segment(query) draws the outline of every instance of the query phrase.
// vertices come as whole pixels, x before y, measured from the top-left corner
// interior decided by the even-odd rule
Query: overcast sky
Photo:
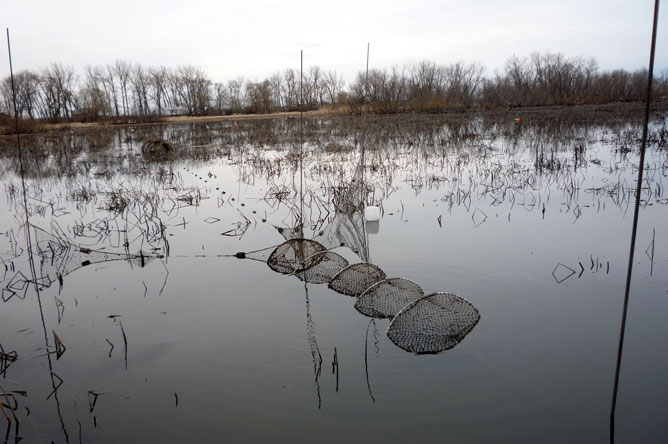
[[[424,0],[404,1],[382,0],[343,0],[330,2],[286,0],[217,0],[116,0],[105,2],[90,0],[0,0],[0,19],[2,28],[10,28],[15,71],[41,67],[55,61],[73,65],[81,74],[85,65],[106,64],[121,59],[146,66],[163,65],[170,67],[189,64],[203,68],[214,81],[225,81],[242,75],[255,81],[286,67],[299,68],[299,50],[304,49],[304,65],[317,64],[326,69],[336,69],[349,81],[365,64],[367,42],[371,43],[371,67],[384,67],[427,59],[443,64],[460,60],[483,63],[489,74],[502,67],[511,54],[527,55],[536,50],[560,52],[568,56],[594,56],[602,69],[626,68],[631,70],[647,66],[654,0]],[[668,69],[668,5],[665,1],[659,19],[656,68],[657,74]],[[6,47],[4,43],[0,62],[0,78],[9,74]]]

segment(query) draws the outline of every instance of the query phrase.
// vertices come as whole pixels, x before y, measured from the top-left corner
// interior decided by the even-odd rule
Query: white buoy
[[[375,206],[370,206],[365,208],[364,215],[365,221],[370,222],[375,222],[379,221],[380,217],[380,211],[379,207]]]

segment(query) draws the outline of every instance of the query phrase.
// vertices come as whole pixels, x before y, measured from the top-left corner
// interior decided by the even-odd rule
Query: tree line
[[[16,105],[20,117],[51,121],[94,120],[106,117],[184,115],[212,115],[236,113],[262,113],[316,109],[325,105],[344,107],[352,113],[360,113],[364,108],[377,113],[430,112],[477,107],[498,107],[560,105],[643,100],[646,92],[647,71],[643,69],[631,72],[623,69],[602,72],[593,58],[567,57],[559,53],[535,53],[525,57],[511,56],[502,69],[488,76],[480,63],[457,62],[452,64],[439,64],[429,61],[361,72],[348,85],[337,71],[326,71],[317,66],[308,67],[301,77],[299,70],[289,68],[276,72],[259,82],[241,77],[222,83],[214,83],[203,69],[195,66],[148,67],[119,60],[112,64],[85,67],[81,75],[73,67],[54,62],[43,68],[15,73]],[[0,112],[13,116],[11,80],[8,75],[0,84]],[[664,72],[654,81],[655,97],[666,97],[668,93],[668,72]]]

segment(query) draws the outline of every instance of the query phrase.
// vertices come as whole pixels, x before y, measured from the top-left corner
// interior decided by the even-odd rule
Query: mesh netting
[[[319,252],[308,258],[303,262],[295,272],[295,275],[301,280],[309,283],[318,284],[323,284],[328,283],[344,268],[348,265],[348,261],[340,255],[331,251]]]
[[[380,268],[373,264],[367,262],[363,262],[347,266],[338,273],[329,283],[329,288],[339,293],[355,297],[358,297],[367,289],[378,282],[385,279],[386,275]]]
[[[47,285],[69,274],[75,270],[92,264],[111,261],[124,260],[141,267],[145,266],[154,256],[144,256],[143,253],[135,254],[118,253],[95,250],[75,245],[61,233],[54,229],[52,234],[34,226],[35,251],[40,258],[37,268],[38,278],[44,281]]]
[[[368,260],[368,254],[363,227],[364,223],[363,214],[358,211],[351,214],[343,212],[338,212],[326,227],[320,231],[314,239],[328,248],[347,247],[355,253],[364,261]]]
[[[395,317],[404,306],[425,295],[423,291],[415,282],[401,278],[391,278],[376,283],[361,294],[355,305],[355,309],[366,316],[377,318]]]
[[[417,353],[436,353],[453,348],[473,329],[480,319],[479,312],[472,304],[460,297],[449,293],[435,293],[425,296],[419,285],[412,281],[401,278],[386,279],[385,273],[377,266],[367,262],[349,265],[347,260],[314,240],[299,238],[288,240],[279,246],[248,253],[237,253],[236,257],[260,260],[270,252],[267,263],[272,270],[285,274],[293,274],[305,282],[317,284],[328,283],[329,288],[346,295],[359,296],[354,307],[361,313],[372,318],[393,318],[388,328],[388,337],[398,346],[407,351]]]
[[[360,158],[360,161],[350,182],[339,188],[334,190],[333,200],[338,211],[348,214],[352,214],[363,209],[365,198],[365,192],[369,192],[368,187],[365,187],[364,180],[364,167]]]
[[[105,262],[122,260],[141,267],[145,266],[148,262],[156,256],[146,255],[142,253],[136,254],[118,253],[101,251],[75,245],[72,241],[67,238],[57,225],[52,225],[52,234],[38,227],[30,226],[33,238],[32,251],[35,255],[35,281],[32,277],[32,273],[27,270],[12,270],[14,274],[6,275],[7,279],[1,281],[4,286],[1,291],[3,301],[7,301],[14,296],[24,298],[29,285],[32,281],[41,289],[49,287],[55,282],[62,282],[64,277],[78,269],[93,264]]]
[[[324,227],[320,227],[316,232],[305,234],[309,230],[299,226],[293,228],[285,227],[275,227],[280,234],[287,240],[308,237],[321,244],[327,249],[333,249],[339,247],[348,247],[364,261],[368,261],[368,243],[365,238],[363,213],[365,196],[370,191],[369,187],[365,187],[363,181],[363,170],[361,162],[356,169],[350,183],[345,183],[334,187],[332,200],[335,208],[333,215]]]
[[[479,311],[470,303],[457,295],[446,293],[433,293],[410,303],[397,314],[388,327],[387,335],[396,345],[407,351],[417,353],[435,353],[453,348],[473,329],[480,319]]]
[[[324,246],[314,241],[306,239],[292,239],[283,243],[275,248],[267,260],[267,265],[273,270],[282,274],[291,274],[299,270],[300,268],[304,270],[310,268],[323,258],[314,256],[317,253],[323,253],[327,251]],[[310,262],[305,261],[309,258],[312,258]]]

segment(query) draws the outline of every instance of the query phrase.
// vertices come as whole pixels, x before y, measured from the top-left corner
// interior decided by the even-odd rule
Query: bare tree
[[[159,116],[162,116],[167,93],[166,91],[169,75],[167,68],[163,67],[153,67],[148,70],[149,84],[149,90],[148,94],[155,104]]]
[[[85,67],[85,78],[83,86],[79,92],[79,105],[80,109],[88,118],[95,118],[101,115],[109,115],[111,112],[109,97],[104,79],[104,70],[100,67],[93,67],[89,65]]]
[[[276,72],[270,76],[269,80],[272,94],[272,99],[278,109],[284,109],[284,105],[282,93],[283,85],[283,80],[280,72]]]
[[[413,66],[408,69],[410,78],[409,83],[409,94],[410,108],[414,110],[423,111],[433,111],[445,108],[443,85],[443,68],[430,61],[423,61],[418,64]]]
[[[459,62],[444,68],[444,77],[446,89],[446,100],[451,107],[462,107],[467,108],[471,106],[477,98],[476,94],[481,86],[482,76],[484,69],[482,65],[478,63],[467,64],[463,62]]]
[[[211,82],[205,73],[200,68],[193,66],[181,66],[176,69],[175,75],[177,83],[177,89],[180,101],[185,107],[188,115],[203,115],[207,113],[211,99]]]
[[[383,113],[396,113],[401,111],[406,103],[407,93],[407,78],[403,69],[395,66],[387,70],[374,69],[369,71],[368,78],[368,99],[370,107],[374,112]],[[358,88],[366,90],[366,85]],[[358,80],[362,79],[362,75],[358,75]],[[366,81],[366,74],[363,79]]]
[[[297,110],[300,103],[300,81],[299,72],[289,68],[283,72],[283,102],[287,110]]]
[[[148,101],[148,92],[150,79],[148,74],[140,64],[137,64],[132,68],[130,80],[132,86],[132,90],[134,105],[134,114],[139,115],[148,115],[150,111]]]
[[[236,79],[227,81],[228,104],[229,108],[232,113],[238,113],[242,111],[245,105],[243,98],[243,88],[245,81],[243,77],[239,77]]]
[[[342,91],[343,91],[344,83],[343,77],[337,74],[335,70],[329,70],[323,77],[321,83],[321,90],[327,98],[328,102],[334,106],[337,106],[337,101]]]
[[[255,83],[251,82],[246,82],[246,94],[247,112],[254,113],[269,113],[273,110],[272,101],[272,94],[271,85],[268,80],[263,80],[265,81]]]
[[[228,102],[228,96],[226,86],[222,83],[214,83],[214,101],[217,114],[225,114],[226,105]]]
[[[114,116],[120,116],[119,106],[118,99],[118,89],[116,83],[116,79],[115,70],[112,65],[106,64],[106,74],[104,77],[104,84],[106,85],[106,89],[111,97],[114,109]]]
[[[35,118],[37,111],[37,102],[39,99],[39,75],[32,71],[28,70],[24,70],[15,74],[14,78],[14,82],[16,93],[16,105],[18,116],[23,117],[25,113],[30,118]],[[10,78],[7,78],[5,87],[7,92],[7,103],[11,104],[12,95]],[[13,106],[9,106],[8,110],[12,110],[7,114],[13,114]]]
[[[55,120],[60,120],[61,118],[70,119],[72,110],[76,107],[76,76],[73,67],[54,62],[42,70],[40,77],[40,89],[44,113],[45,117]]]
[[[122,60],[116,60],[113,67],[113,71],[116,79],[117,79],[119,88],[121,95],[123,114],[128,115],[130,111],[129,103],[128,90],[132,68],[130,63]]]

